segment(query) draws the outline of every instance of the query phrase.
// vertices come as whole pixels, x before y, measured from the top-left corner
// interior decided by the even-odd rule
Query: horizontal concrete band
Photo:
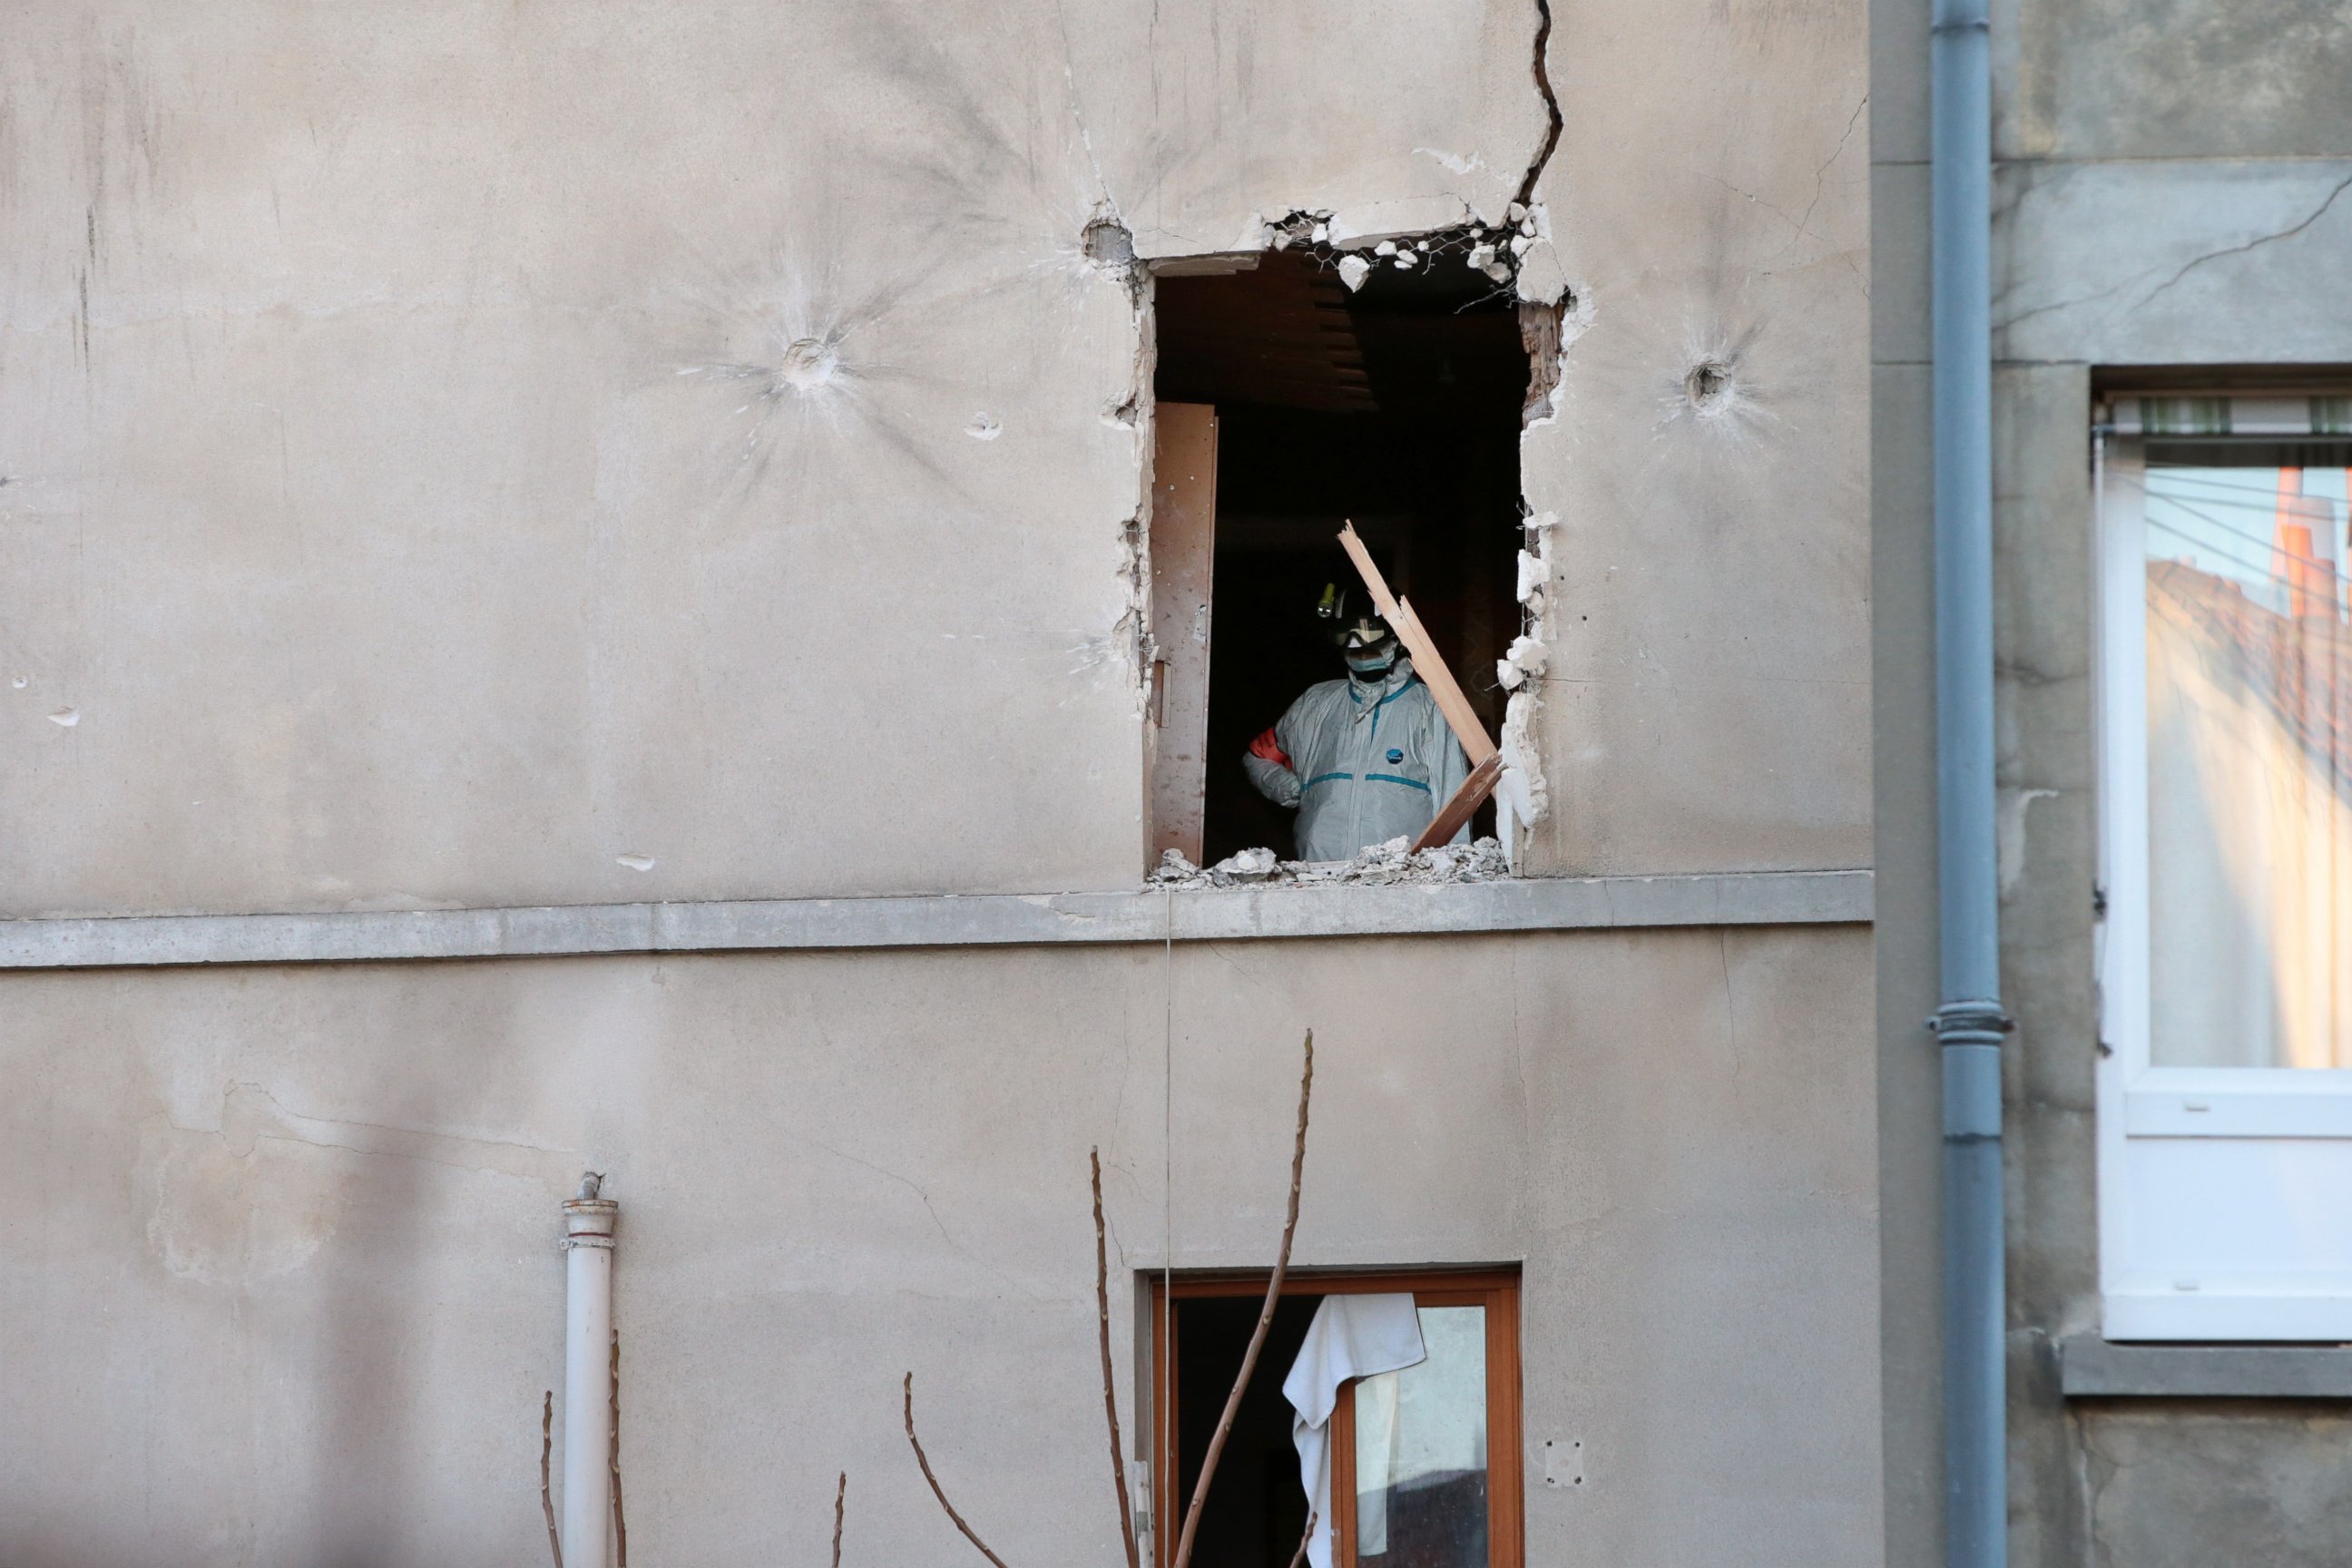
[[[2260,1345],[2256,1346],[2115,1344],[2088,1335],[2066,1339],[2059,1344],[2062,1390],[2066,1397],[2283,1398],[2352,1399],[2352,1347]]]
[[[1873,909],[1872,873],[1853,870],[1631,878],[1547,879],[1431,886],[1273,887],[1035,895],[966,895],[591,905],[477,910],[57,919],[0,921],[0,968],[36,969],[220,963],[262,963],[731,951],[1146,942],[1652,927],[1869,922]]]

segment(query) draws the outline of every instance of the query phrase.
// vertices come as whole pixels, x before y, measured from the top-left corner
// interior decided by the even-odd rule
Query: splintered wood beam
[[[1411,846],[1414,853],[1446,843],[1459,831],[1498,784],[1503,766],[1500,756],[1496,754],[1474,769],[1449,801]]]
[[[1355,565],[1371,595],[1376,608],[1384,619],[1393,619],[1397,611],[1397,602],[1349,520],[1344,522],[1338,539]]]
[[[1467,761],[1475,771],[1497,757],[1497,750],[1410,604],[1395,598],[1349,521],[1338,536],[1370,592],[1375,606],[1396,633],[1439,709],[1463,747]]]
[[[1467,760],[1475,769],[1496,758],[1497,749],[1437,650],[1409,601],[1399,599],[1393,625],[1414,660],[1414,670],[1422,677],[1444,718],[1462,744]]]

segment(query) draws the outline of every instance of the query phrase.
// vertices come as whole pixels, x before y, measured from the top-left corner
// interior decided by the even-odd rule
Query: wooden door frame
[[[1412,1292],[1418,1306],[1481,1305],[1486,1309],[1487,1444],[1489,1568],[1524,1568],[1524,1467],[1518,1307],[1521,1277],[1516,1269],[1405,1270],[1323,1275],[1293,1273],[1286,1279],[1283,1297]],[[1268,1274],[1260,1270],[1150,1279],[1152,1411],[1151,1458],[1152,1560],[1157,1568],[1169,1568],[1187,1498],[1178,1496],[1176,1402],[1172,1373],[1178,1350],[1171,1300],[1263,1298]],[[1331,1420],[1334,1568],[1349,1568],[1353,1562],[1353,1510],[1339,1502],[1354,1495],[1354,1385],[1343,1386]]]

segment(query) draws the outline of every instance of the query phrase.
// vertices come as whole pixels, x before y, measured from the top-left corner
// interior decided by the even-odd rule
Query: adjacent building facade
[[[2331,6],[2026,4],[1994,7],[1994,500],[2003,994],[2016,1025],[2006,1049],[2011,1560],[2020,1564],[2342,1562],[2352,1550],[2350,1340],[2342,1034],[2338,731],[2345,446],[2338,407],[2352,354],[2341,299],[2352,135],[2340,90],[2352,26]],[[1890,1557],[1935,1562],[1939,1471],[1896,1457],[1933,1453],[1937,1436],[1935,1152],[1916,1134],[1936,1102],[1935,1055],[1918,1025],[1936,1005],[1928,510],[1927,8],[1880,5],[1873,11],[1875,744]]]

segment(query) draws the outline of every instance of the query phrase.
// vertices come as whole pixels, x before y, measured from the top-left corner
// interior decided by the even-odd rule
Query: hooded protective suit
[[[1275,726],[1253,743],[1243,763],[1259,792],[1280,805],[1297,807],[1297,856],[1304,861],[1349,860],[1362,849],[1398,837],[1417,837],[1467,776],[1466,757],[1407,658],[1401,657],[1377,687],[1350,678],[1318,683],[1300,696]],[[1452,842],[1467,842],[1466,824]]]

